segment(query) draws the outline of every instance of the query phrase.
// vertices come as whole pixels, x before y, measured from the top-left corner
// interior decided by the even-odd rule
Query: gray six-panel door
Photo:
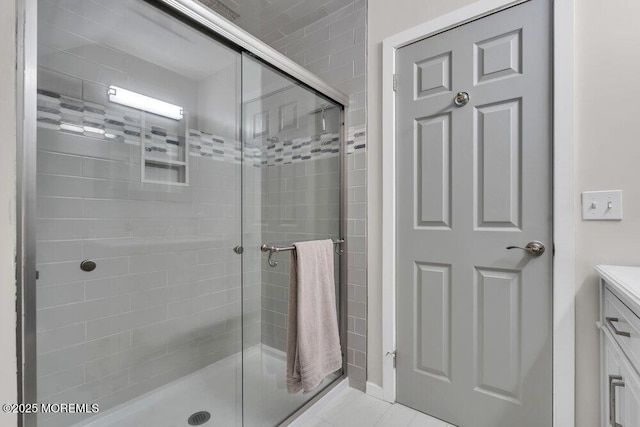
[[[532,0],[399,49],[396,56],[397,226],[397,401],[461,427],[539,427],[552,426],[552,259],[551,20],[549,0]],[[546,246],[545,253],[517,249],[535,240]]]

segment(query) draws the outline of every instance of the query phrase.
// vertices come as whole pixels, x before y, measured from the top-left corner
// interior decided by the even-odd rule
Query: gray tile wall
[[[262,333],[263,324],[262,313],[262,297],[264,276],[262,271],[263,255],[259,248],[263,242],[262,231],[262,204],[263,178],[262,169],[249,162],[244,164],[242,172],[242,244],[244,249],[242,266],[243,274],[242,278],[243,296],[243,349],[248,349],[263,342]]]
[[[262,217],[264,242],[288,246],[292,242],[339,237],[340,226],[339,219],[340,183],[339,176],[340,158],[336,156],[328,158],[262,168]],[[273,255],[278,264],[275,268],[268,266],[264,255],[262,265],[263,286],[262,291],[262,343],[282,351],[286,351],[286,330],[288,314],[288,305],[290,254],[287,252]],[[339,269],[336,267],[336,283],[339,283]]]
[[[240,166],[235,162],[190,156],[189,187],[140,182],[140,146],[39,127],[38,131],[37,240],[37,267],[41,275],[37,283],[37,345],[38,399],[42,402],[97,402],[102,412],[241,351],[241,258],[228,249],[240,243]],[[74,58],[73,76],[59,71],[61,61],[49,56],[40,61],[38,88],[107,106],[106,91],[114,69],[94,63],[84,66],[81,58]],[[186,107],[196,127],[198,83],[131,57],[119,63],[132,65],[133,69],[120,69],[123,84],[144,81],[145,93],[163,93],[159,96]],[[260,293],[244,293],[247,314],[245,345],[259,344],[260,314]],[[53,416],[39,414],[39,426],[67,426],[81,416]],[[97,268],[89,273],[79,269],[82,259],[96,260]],[[233,141],[234,125],[225,134],[225,143],[239,144]],[[162,81],[168,79],[175,83],[173,95]],[[247,281],[251,284],[260,283],[260,271]],[[222,105],[233,105],[237,100],[217,98]],[[224,78],[219,84],[230,85]]]
[[[89,396],[106,409],[240,351],[240,259],[227,249],[238,243],[240,223],[238,169],[236,165],[205,159],[192,159],[190,187],[174,187],[157,184],[140,184],[139,147],[115,144],[102,151],[93,149],[96,145],[110,143],[41,129],[38,135],[38,160],[45,165],[38,175],[38,268],[40,272],[37,295],[38,369],[38,396],[41,401],[83,401]],[[78,265],[83,258],[96,260],[98,267],[92,272],[82,272]]]
[[[40,128],[38,135],[38,156],[44,166],[38,175],[38,211],[37,262],[40,273],[37,292],[38,398],[44,402],[82,402],[89,398],[104,410],[240,351],[241,330],[240,279],[239,257],[227,249],[238,243],[240,222],[238,166],[208,159],[192,159],[189,188],[139,183],[139,148],[125,144],[113,145],[103,151],[92,148],[106,142]],[[92,272],[82,272],[79,267],[81,259],[94,259],[98,267]],[[114,176],[105,177],[100,171],[106,171]]]
[[[331,13],[279,38],[266,41],[273,47],[350,96],[349,127],[365,129],[366,68],[366,0],[331,2],[332,7],[343,6]],[[315,3],[308,0],[300,3],[312,7]],[[272,34],[279,32],[277,28]]]
[[[324,4],[311,0],[296,2],[268,2],[248,0],[234,0],[239,6],[233,8],[242,15],[236,23],[350,96],[348,123],[349,154],[348,207],[348,226],[349,252],[347,256],[348,266],[348,371],[351,386],[364,390],[366,383],[366,164],[366,139],[365,135],[366,105],[366,0],[333,0]]]
[[[351,385],[364,391],[366,386],[366,360],[367,304],[366,287],[367,283],[366,268],[367,251],[366,228],[366,151],[361,150],[348,157],[348,234],[349,243],[347,256],[348,268],[347,310],[348,318],[347,328],[348,334],[348,351],[347,355],[350,381]]]

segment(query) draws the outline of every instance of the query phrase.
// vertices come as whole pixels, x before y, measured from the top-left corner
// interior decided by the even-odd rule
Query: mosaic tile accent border
[[[39,127],[51,129],[73,134],[80,134],[94,138],[139,146],[144,133],[145,150],[171,159],[179,158],[179,147],[184,145],[184,137],[179,137],[176,132],[159,126],[146,127],[142,131],[142,121],[141,112],[131,109],[125,109],[115,105],[109,107],[43,90],[38,90],[37,97],[37,123]]]
[[[154,156],[159,157],[163,156],[173,160],[181,160],[180,151],[180,146],[184,147],[184,136],[182,138],[166,129],[158,126],[151,126],[150,130],[146,128],[144,133],[145,139],[145,151],[153,154]],[[182,145],[180,142],[182,139]]]
[[[307,160],[338,156],[340,151],[340,138],[338,134],[332,133],[281,141],[276,138],[267,139],[267,144],[263,147],[261,164],[265,166],[272,166],[280,164],[285,164],[301,162]]]
[[[189,149],[189,154],[196,157],[209,158],[216,160],[238,163],[242,160],[242,155],[240,145],[237,140],[222,137],[194,129],[189,128],[187,137]]]
[[[288,140],[280,140],[276,137],[265,138],[262,147],[245,145],[244,150],[245,159],[253,162],[256,166],[260,165],[269,167],[274,165],[294,163],[339,155],[340,149],[340,139],[338,133],[328,133],[313,136]],[[235,141],[194,129],[190,129],[188,138],[190,147],[189,151],[192,156],[240,161],[240,147]],[[348,134],[349,138],[347,144],[348,154],[354,153],[355,151],[365,149],[365,128],[352,129]]]
[[[180,159],[180,147],[184,145],[184,137],[177,136],[176,132],[157,126],[142,129],[142,112],[129,109],[125,109],[115,105],[108,107],[98,104],[39,89],[37,96],[37,126],[73,134],[80,134],[98,139],[139,146],[144,139],[145,150],[156,156],[165,157],[169,159]],[[294,163],[340,155],[340,138],[338,133],[324,133],[307,137],[284,140],[274,137],[264,138],[261,147],[244,145],[244,158],[257,167]],[[194,129],[189,129],[187,135],[187,143],[189,155],[197,157],[237,163],[241,162],[242,156],[240,145],[237,141]],[[349,129],[347,139],[347,153],[351,154],[357,151],[366,149],[365,127]]]
[[[351,154],[357,151],[362,150],[366,150],[366,127],[355,127],[353,128],[349,128],[347,132],[347,154]]]
[[[141,117],[139,112],[127,111],[117,108],[106,107],[102,105],[69,97],[49,91],[38,89],[37,94],[37,126],[74,134],[79,134],[105,140],[136,145],[140,145],[141,135]]]

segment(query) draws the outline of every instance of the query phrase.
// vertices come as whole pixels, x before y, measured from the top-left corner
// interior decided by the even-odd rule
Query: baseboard
[[[383,396],[384,396],[382,387],[379,386],[370,382],[366,382],[366,394],[381,400],[384,400]]]

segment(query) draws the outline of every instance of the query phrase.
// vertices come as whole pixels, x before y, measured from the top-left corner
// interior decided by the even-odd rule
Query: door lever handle
[[[537,256],[542,255],[545,251],[545,246],[542,242],[538,241],[529,241],[525,247],[513,246],[509,246],[505,249],[520,249],[525,251],[532,255]]]

